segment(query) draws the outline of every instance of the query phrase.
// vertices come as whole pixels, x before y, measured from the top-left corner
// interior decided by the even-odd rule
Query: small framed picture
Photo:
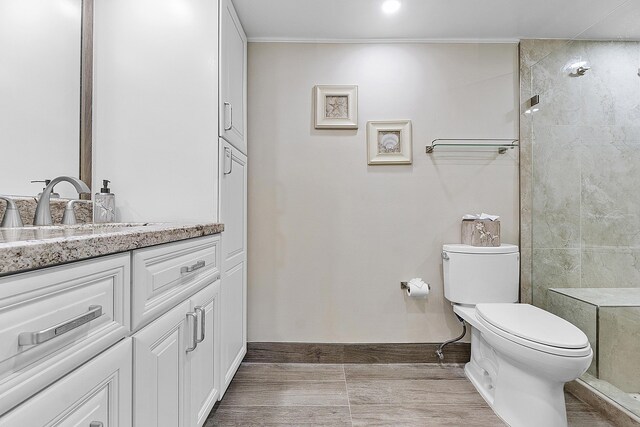
[[[315,129],[358,129],[357,112],[357,85],[316,85],[314,89],[315,105]]]
[[[412,164],[412,129],[410,120],[398,120],[396,121],[368,121],[367,126],[368,160],[368,164],[373,165],[386,165]]]

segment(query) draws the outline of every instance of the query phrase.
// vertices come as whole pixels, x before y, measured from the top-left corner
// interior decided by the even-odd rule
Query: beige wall
[[[517,45],[511,44],[340,44],[250,43],[248,69],[249,218],[248,341],[323,342],[440,342],[458,333],[460,327],[443,295],[441,244],[459,241],[459,219],[464,213],[485,211],[502,215],[503,242],[518,243],[518,161],[515,149],[502,156],[492,152],[466,151],[458,154],[443,150],[427,156],[423,148],[434,138],[469,137],[511,137],[517,135],[518,104]],[[368,166],[366,159],[366,121],[388,119],[409,119],[413,120],[413,166]],[[314,130],[312,116],[312,87],[317,84],[357,84],[359,88],[359,130]],[[418,276],[432,284],[432,293],[426,301],[406,298],[399,288],[399,282]]]

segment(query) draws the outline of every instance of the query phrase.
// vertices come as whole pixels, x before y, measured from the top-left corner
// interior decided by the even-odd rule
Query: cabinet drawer
[[[0,383],[0,413],[3,413],[115,343],[129,333],[129,325],[130,259],[128,253],[15,275],[0,279]]]
[[[219,277],[219,244],[220,238],[216,235],[137,250],[133,252],[132,324],[132,330],[138,330],[212,281]]]
[[[132,394],[131,389],[132,367],[132,345],[130,337],[95,358],[12,410],[0,419],[0,427],[30,426],[35,427],[53,426],[60,427],[82,426],[127,427],[131,426],[131,412]]]

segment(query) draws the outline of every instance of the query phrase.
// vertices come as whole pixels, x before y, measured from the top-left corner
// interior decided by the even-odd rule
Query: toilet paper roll
[[[408,282],[406,291],[408,296],[414,298],[426,298],[429,292],[429,285],[420,278],[414,278]]]

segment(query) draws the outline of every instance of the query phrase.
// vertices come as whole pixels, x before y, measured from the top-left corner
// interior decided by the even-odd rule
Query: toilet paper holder
[[[401,290],[409,289],[408,288],[408,282],[404,281],[402,281],[401,280],[400,285]],[[427,283],[427,285],[430,292],[431,289],[431,285]]]

